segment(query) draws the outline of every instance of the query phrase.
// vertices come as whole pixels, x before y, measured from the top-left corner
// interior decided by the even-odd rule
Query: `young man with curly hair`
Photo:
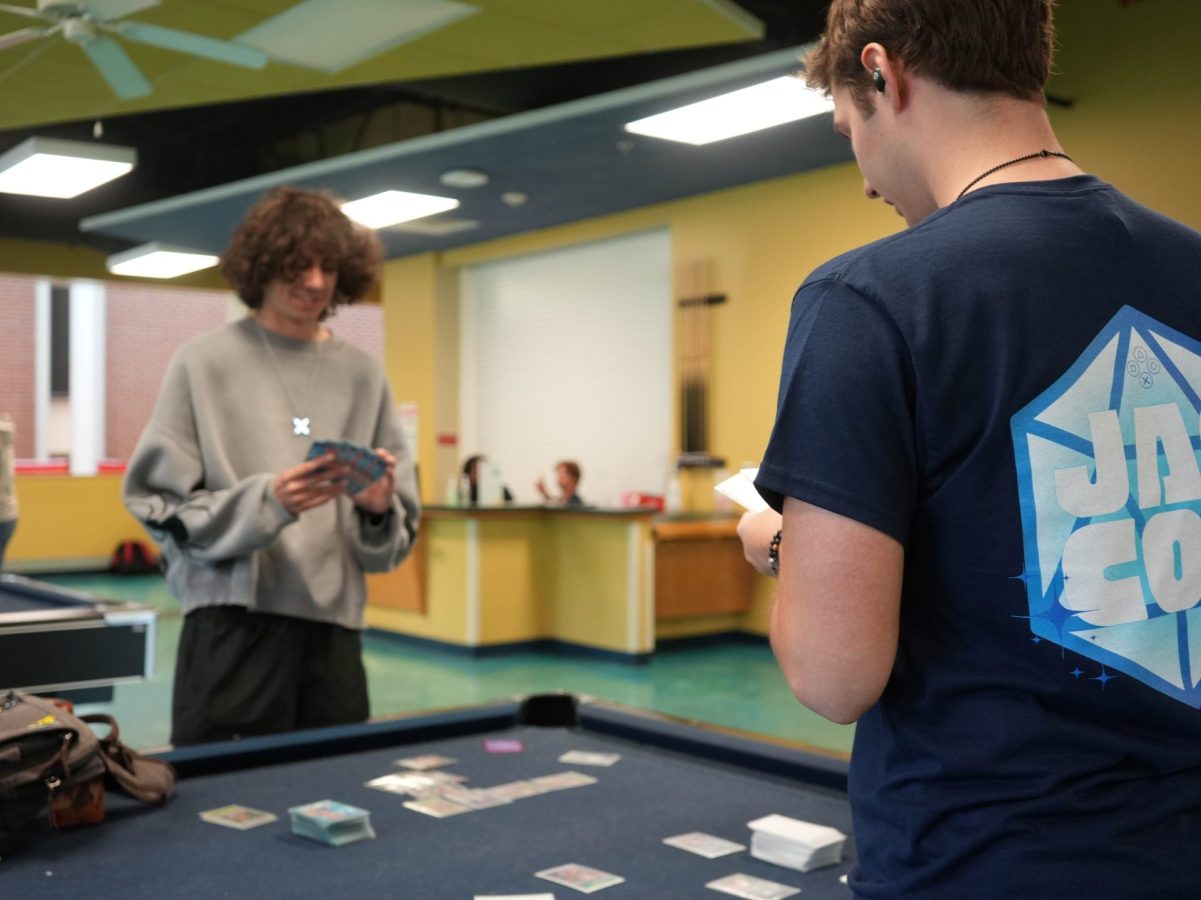
[[[370,712],[360,644],[366,590],[364,572],[387,570],[399,564],[413,544],[420,512],[414,473],[384,374],[376,362],[335,335],[323,322],[339,305],[360,300],[375,283],[382,253],[374,235],[352,223],[325,193],[281,188],[268,193],[246,214],[221,262],[223,273],[251,315],[191,341],[179,349],[168,369],[152,416],[130,460],[123,487],[124,503],[162,545],[168,585],[185,609],[173,691],[172,742],[179,745],[365,720]],[[347,490],[348,469],[331,454],[305,461],[311,445],[315,439],[348,441],[373,448],[388,464],[381,478],[352,496]]]
[[[834,97],[834,128],[851,142],[868,197],[892,204],[909,228],[827,262],[808,277],[794,298],[774,427],[756,484],[775,509],[745,516],[739,527],[749,561],[780,580],[770,628],[773,648],[794,693],[806,706],[838,722],[857,722],[849,780],[858,861],[849,885],[862,898],[1182,898],[1199,896],[1197,848],[1201,843],[1201,472],[1197,458],[1201,370],[1201,234],[1140,206],[1069,160],[1053,132],[1043,101],[1053,48],[1052,0],[833,0],[821,45],[806,60],[807,79]]]

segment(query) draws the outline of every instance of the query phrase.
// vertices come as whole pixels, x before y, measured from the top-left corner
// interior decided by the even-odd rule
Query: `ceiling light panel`
[[[209,268],[217,264],[219,257],[157,243],[148,243],[111,256],[107,259],[107,270],[115,275],[164,279],[172,278]]]
[[[0,156],[0,192],[67,199],[74,197],[131,171],[136,162],[136,149],[119,146],[36,137],[28,139]]]
[[[459,201],[452,198],[391,190],[346,203],[341,207],[348,217],[372,229],[385,228],[399,223],[418,219],[455,209],[459,206]]]
[[[821,92],[810,89],[798,77],[784,76],[628,123],[624,128],[632,133],[696,145],[703,145],[768,128],[831,111],[834,103]]]

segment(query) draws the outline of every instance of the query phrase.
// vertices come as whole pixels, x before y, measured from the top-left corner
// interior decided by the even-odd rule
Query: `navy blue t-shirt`
[[[1201,477],[1198,460],[1201,397],[1201,235],[1142,207],[1091,176],[981,188],[901,233],[835,259],[810,275],[793,300],[776,422],[756,485],[778,510],[787,495],[865,523],[899,540],[906,548],[898,655],[883,697],[857,724],[849,779],[860,865],[850,880],[857,896],[919,898],[1198,897],[1201,893]]]

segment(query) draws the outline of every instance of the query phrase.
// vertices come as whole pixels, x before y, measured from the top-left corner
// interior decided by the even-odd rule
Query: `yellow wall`
[[[17,570],[35,571],[64,567],[92,568],[105,565],[118,542],[125,539],[149,540],[142,526],[127,513],[120,501],[121,475],[105,475],[75,478],[51,475],[21,475],[16,478],[16,489],[20,504],[18,526],[6,553],[6,565]]]

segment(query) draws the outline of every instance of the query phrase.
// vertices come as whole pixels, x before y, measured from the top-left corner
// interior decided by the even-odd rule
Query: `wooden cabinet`
[[[737,519],[659,520],[652,525],[655,544],[655,618],[659,620],[741,613],[747,612],[751,606],[753,569],[746,561],[736,531]]]

